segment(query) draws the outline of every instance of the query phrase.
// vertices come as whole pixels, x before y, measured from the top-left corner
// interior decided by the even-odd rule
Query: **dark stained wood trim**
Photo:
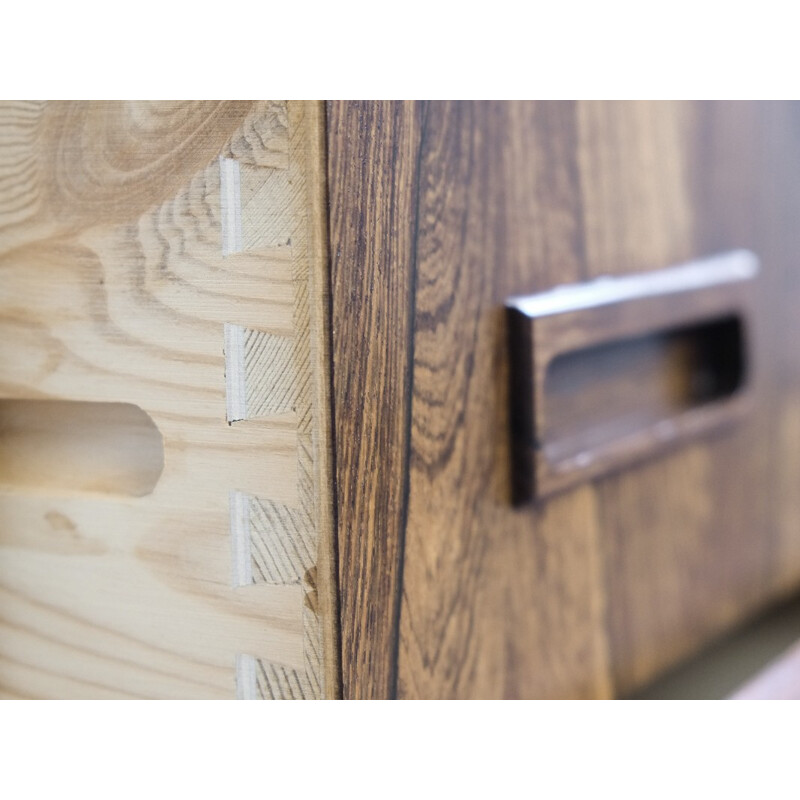
[[[408,496],[408,461],[413,353],[416,215],[422,106],[413,103],[331,101],[328,105],[328,161],[332,288],[332,337],[334,428],[336,452],[336,488],[342,653],[342,690],[345,699],[375,699],[395,697],[403,544]]]

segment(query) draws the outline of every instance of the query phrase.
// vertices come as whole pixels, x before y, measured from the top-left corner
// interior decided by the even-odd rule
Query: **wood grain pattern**
[[[334,370],[345,696],[395,696],[391,677],[396,669],[399,697],[596,697],[629,693],[709,640],[800,584],[797,542],[798,363],[792,349],[797,320],[790,309],[800,290],[792,264],[797,247],[799,128],[796,106],[776,104],[593,103],[426,103],[387,109],[346,103],[329,103]],[[606,274],[644,273],[740,246],[757,252],[764,265],[754,312],[761,322],[755,357],[766,368],[754,418],[723,436],[700,439],[663,458],[574,489],[536,510],[510,508],[505,332],[501,310],[504,299]],[[403,598],[398,621],[393,597]]]
[[[607,695],[610,691],[598,574],[595,510],[591,493],[572,506],[556,503],[543,514],[511,511],[508,504],[508,454],[502,302],[507,294],[581,276],[580,243],[574,222],[574,108],[558,104],[543,118],[524,105],[431,104],[394,110],[401,115],[390,131],[403,134],[399,144],[379,128],[371,109],[335,103],[329,105],[331,220],[334,281],[334,349],[343,626],[344,696],[391,696],[392,637],[399,638],[399,697]],[[347,193],[355,164],[375,162],[362,158],[361,146],[388,150],[394,174],[418,176],[418,194],[405,192],[375,210],[380,230],[402,230],[390,247],[356,250],[361,232],[341,198],[361,209],[377,207]],[[391,399],[411,398],[411,420],[406,404],[388,411],[384,405],[347,403],[353,388],[366,382],[378,392],[388,376]],[[353,430],[380,430],[388,415],[396,434],[369,459],[352,452],[341,439],[348,434],[362,447],[376,448],[374,440],[353,437]],[[370,292],[377,275],[413,276],[412,295]],[[367,615],[350,618],[345,611],[359,600],[356,594],[373,600],[369,613],[380,618],[381,650],[374,649],[376,626],[367,624]],[[402,580],[403,604],[399,627],[390,627],[393,611],[389,597],[398,594]],[[363,363],[375,364],[373,372],[357,368],[348,357],[357,341]],[[531,653],[540,648],[547,654],[535,670],[529,669]],[[369,303],[370,315],[352,315],[353,302]],[[398,494],[378,494],[375,487],[392,487]],[[395,553],[405,551],[403,577]],[[407,501],[397,490],[409,480]],[[555,625],[562,632],[556,642],[549,637]],[[358,529],[352,509],[361,509]],[[404,368],[389,371],[396,358]]]
[[[80,491],[70,486],[21,486],[12,477],[0,487],[0,683],[5,694],[50,697],[322,697],[339,693],[329,462],[326,253],[321,107],[315,103],[81,103],[7,104],[0,109],[0,395],[16,402],[46,399],[133,404],[148,414],[163,437],[164,468],[151,493],[138,497]],[[300,543],[303,556],[288,559],[284,554]]]
[[[389,698],[395,694],[397,637],[407,486],[410,345],[413,328],[414,240],[417,224],[416,198],[419,175],[416,158],[420,135],[419,106],[405,103],[332,103],[328,104],[330,228],[331,246],[333,393],[335,416],[337,524],[339,551],[343,695],[349,699]]]
[[[647,680],[652,673],[685,647],[690,628],[688,624],[702,599],[687,585],[708,583],[715,523],[714,505],[708,494],[712,467],[707,446],[695,443],[672,456],[600,482],[597,490],[603,530],[603,549],[609,598],[609,630],[618,690],[625,691]],[[582,200],[587,218],[587,267],[591,275],[638,272],[681,262],[695,255],[689,157],[693,121],[691,105],[585,103],[580,105]]]
[[[665,461],[598,484],[603,518],[610,636],[619,693],[628,694],[711,639],[797,587],[797,580],[782,584],[775,563],[777,540],[776,513],[792,519],[793,541],[800,519],[785,498],[780,502],[773,492],[795,459],[776,439],[780,408],[789,398],[780,382],[797,380],[798,364],[789,354],[784,322],[797,288],[788,265],[792,258],[788,220],[781,226],[768,219],[800,208],[798,191],[778,191],[777,176],[794,167],[800,142],[789,126],[778,137],[770,117],[787,113],[779,104],[683,104],[674,109],[673,128],[683,130],[682,139],[670,158],[677,161],[672,179],[630,174],[623,180],[645,185],[650,195],[657,193],[656,178],[674,198],[671,205],[685,204],[690,211],[683,226],[671,225],[677,255],[691,251],[699,255],[741,245],[759,253],[763,265],[755,307],[754,358],[763,374],[756,401],[757,414],[724,437],[699,443]],[[609,195],[604,215],[613,216],[616,193]],[[612,177],[595,172],[593,180],[614,185]],[[618,138],[619,158],[631,145]],[[660,244],[649,258],[664,255]],[[606,265],[596,265],[596,272],[606,271]],[[797,569],[787,561],[781,568]],[[650,125],[664,125],[662,117]]]
[[[542,262],[542,272],[532,275],[526,254],[541,236],[549,249],[566,254],[570,245],[538,215],[549,188],[537,166],[552,156],[553,139],[570,136],[571,107],[564,108],[553,129],[538,129],[535,116],[514,119],[514,109],[502,104],[434,104],[428,107],[420,164],[429,181],[420,196],[410,478],[403,603],[400,629],[399,694],[404,697],[604,696],[610,689],[596,561],[597,531],[592,500],[550,505],[544,513],[510,511],[508,482],[509,462],[507,378],[501,303],[523,281],[564,281],[566,269],[548,275],[549,264]],[[546,653],[535,670],[525,669],[525,654]],[[531,174],[523,169],[525,150],[536,147]],[[555,627],[561,631],[557,643],[550,640]],[[570,272],[580,271],[575,257]]]
[[[342,627],[341,678],[345,697],[604,697],[630,694],[709,640],[800,586],[800,369],[797,362],[800,228],[800,105],[776,103],[329,103],[327,130],[320,103],[9,103],[0,110],[0,647],[0,695],[26,697],[330,697],[339,694],[338,620]],[[579,486],[535,509],[511,507],[507,333],[502,308],[505,299],[603,275],[646,272],[740,246],[757,252],[763,264],[753,315],[759,320],[754,353],[763,375],[752,419],[723,436],[699,439],[661,459]],[[139,437],[149,426],[117,414],[121,403],[152,420],[163,440],[163,473],[157,452],[119,467],[100,430],[64,413],[66,402],[97,403],[97,422]],[[69,472],[70,448],[90,433],[98,457]],[[57,419],[73,420],[56,459],[52,434]],[[333,405],[336,479],[327,410]],[[332,525],[335,492],[339,541],[337,562]],[[36,403],[55,403],[55,414],[35,415]]]

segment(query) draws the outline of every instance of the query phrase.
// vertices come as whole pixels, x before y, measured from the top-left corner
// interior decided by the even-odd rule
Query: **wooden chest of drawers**
[[[0,109],[0,689],[6,696],[89,697],[601,698],[630,695],[701,646],[800,588],[800,330],[797,214],[800,210],[800,108],[792,103],[529,102],[257,102],[253,103],[11,103]],[[751,410],[732,424],[532,503],[514,504],[507,298],[608,276],[642,274],[737,249],[757,254],[761,267],[748,301],[757,331],[749,357],[760,371]],[[634,391],[639,370],[607,400]]]

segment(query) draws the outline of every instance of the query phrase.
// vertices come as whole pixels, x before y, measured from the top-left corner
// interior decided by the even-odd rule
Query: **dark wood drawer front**
[[[800,366],[795,344],[800,338],[800,273],[797,269],[800,168],[800,111],[796,105],[765,103],[332,103],[328,105],[330,220],[333,291],[333,349],[343,673],[345,697],[601,697],[628,694],[707,641],[798,586],[800,571]],[[700,439],[627,470],[575,486],[534,507],[516,508],[511,503],[507,334],[503,306],[505,298],[608,275],[643,273],[740,247],[758,253],[763,265],[752,312],[763,325],[753,356],[764,369],[752,414],[727,432]]]

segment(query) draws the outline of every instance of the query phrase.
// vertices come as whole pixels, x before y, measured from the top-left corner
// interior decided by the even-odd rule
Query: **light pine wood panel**
[[[339,693],[329,462],[327,312],[322,109],[318,103],[11,103],[0,108],[0,399],[0,429],[18,403],[45,400],[57,421],[60,401],[135,405],[150,417],[163,439],[163,469],[151,493],[138,497],[118,491],[124,480],[93,490],[75,484],[66,461],[49,470],[47,485],[21,485],[13,469],[3,469],[0,491],[0,684],[7,695],[57,697],[323,697]],[[54,439],[41,427],[17,435],[47,451]],[[279,570],[263,570],[264,560],[282,563]],[[13,468],[14,447],[2,451]]]

